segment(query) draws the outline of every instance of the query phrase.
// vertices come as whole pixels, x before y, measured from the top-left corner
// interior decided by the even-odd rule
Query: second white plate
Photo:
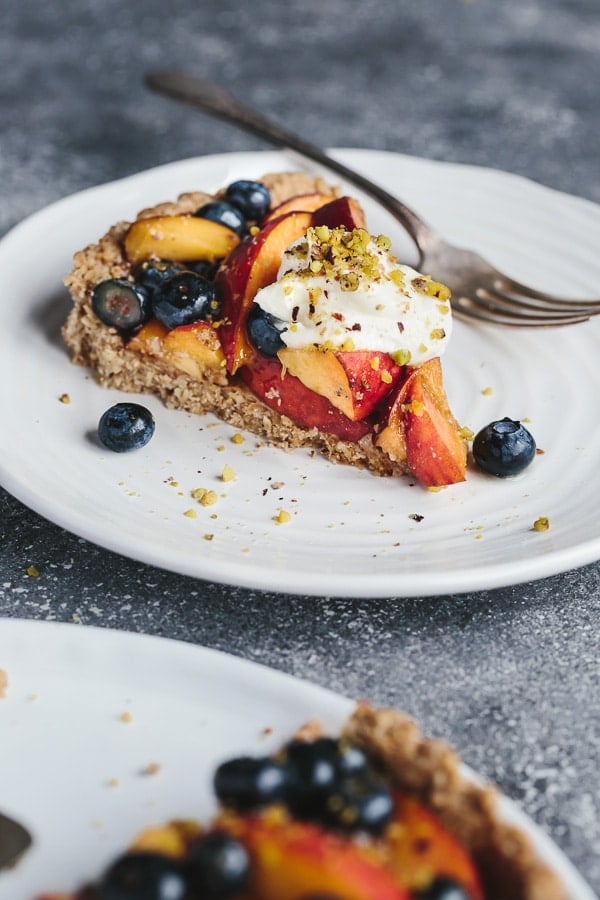
[[[270,753],[307,720],[316,717],[334,734],[353,708],[352,701],[298,679],[225,654],[174,641],[122,632],[52,623],[2,620],[0,624],[0,663],[10,676],[7,696],[0,701],[0,794],[2,811],[22,821],[33,832],[34,844],[14,870],[0,873],[0,900],[28,900],[48,890],[73,890],[98,875],[142,828],[176,818],[207,819],[214,810],[211,782],[216,764],[235,755]],[[501,815],[527,832],[539,853],[563,878],[570,900],[595,900],[591,891],[557,847],[510,801],[501,797]]]
[[[243,444],[232,443],[233,430],[213,420],[167,410],[154,398],[143,399],[157,419],[156,435],[145,449],[129,454],[109,454],[92,437],[101,413],[124,395],[100,389],[86,371],[70,365],[58,334],[69,304],[61,283],[76,249],[98,238],[114,220],[133,217],[140,208],[190,189],[215,189],[235,179],[293,167],[283,153],[229,154],[178,162],[70,197],[29,218],[0,242],[0,414],[5,424],[0,431],[0,483],[32,509],[81,536],[128,557],[196,577],[255,588],[302,594],[371,597],[440,594],[496,587],[547,576],[600,558],[599,480],[600,426],[595,412],[600,391],[600,368],[597,364],[600,320],[557,330],[516,330],[458,323],[444,363],[446,388],[458,419],[474,431],[505,415],[526,420],[544,454],[519,478],[501,481],[471,470],[467,482],[433,494],[402,479],[382,479],[299,452],[287,453],[262,446],[249,434]],[[370,151],[348,150],[336,154],[410,203],[454,242],[478,249],[504,270],[539,287],[574,296],[592,297],[600,283],[600,207],[503,173]],[[400,256],[410,259],[412,250],[403,232],[372,204],[364,201],[371,230],[389,232]],[[197,486],[217,491],[218,503],[201,508],[190,495]],[[533,522],[543,515],[550,519],[550,531],[533,531]],[[219,478],[226,462],[235,470],[236,480],[225,483]],[[292,515],[285,525],[274,521],[282,508]],[[71,403],[59,402],[65,392]]]

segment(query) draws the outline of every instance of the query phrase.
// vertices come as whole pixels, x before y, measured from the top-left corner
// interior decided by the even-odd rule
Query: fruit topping
[[[240,210],[235,206],[224,201],[214,200],[204,205],[193,214],[197,217],[208,219],[212,221],[217,222],[229,228],[239,236],[244,237],[247,231],[246,219]]]
[[[248,180],[239,180],[230,184],[225,191],[225,200],[239,210],[248,221],[259,221],[267,215],[271,202],[270,193],[266,186],[259,182]]]
[[[191,215],[175,215],[150,217],[136,220],[129,228],[124,239],[124,248],[127,259],[134,265],[148,259],[166,259],[178,262],[183,262],[200,260],[213,261],[223,259],[240,241],[239,236],[228,227],[217,222]]]
[[[329,195],[314,192],[294,196],[283,202],[271,210],[262,222],[263,226],[268,221],[279,216],[292,211],[313,211],[329,203],[333,198]]]
[[[275,357],[284,346],[281,336],[281,332],[285,326],[282,322],[256,305],[252,305],[246,323],[247,332],[251,343],[259,352],[268,357]]]
[[[493,475],[500,477],[514,476],[523,471],[532,461],[536,452],[536,443],[530,432],[518,421],[505,417],[500,420],[492,422],[480,431],[473,440],[473,457],[480,468]]]
[[[198,898],[204,900],[225,900],[236,895],[247,887],[250,876],[250,860],[248,852],[241,842],[221,831],[215,831],[200,836],[193,841],[189,847],[184,869],[188,890],[185,898]]]
[[[119,857],[106,872],[98,887],[98,900],[183,900],[186,896],[186,884],[177,862],[157,853],[129,853]]]
[[[155,421],[150,410],[136,403],[122,402],[114,405],[104,412],[99,421],[98,428],[98,437],[101,443],[110,450],[117,452],[124,452],[145,446],[153,436],[155,429]]]
[[[278,801],[283,799],[288,785],[288,774],[284,766],[269,758],[238,757],[222,763],[217,769],[214,778],[215,793],[221,802],[240,811],[252,809]]]
[[[138,327],[146,321],[150,313],[150,304],[148,291],[142,286],[135,285],[123,278],[105,280],[96,285],[92,294],[92,308],[99,319],[105,324],[123,330],[128,330]]]
[[[150,295],[167,279],[181,272],[183,267],[168,260],[155,259],[157,260],[146,260],[134,268],[132,273],[135,283],[148,291]]]
[[[218,316],[220,307],[214,284],[203,277],[191,272],[182,272],[167,279],[159,285],[152,297],[152,310],[156,318],[169,329],[203,320],[212,320]]]
[[[215,278],[215,283],[222,299],[222,321],[219,331],[227,363],[227,370],[231,375],[254,356],[255,352],[248,340],[245,323],[257,291],[276,280],[284,251],[298,238],[305,233],[312,221],[312,214],[308,212],[292,212],[270,222],[255,235],[244,240],[229,256],[226,264],[219,269]]]

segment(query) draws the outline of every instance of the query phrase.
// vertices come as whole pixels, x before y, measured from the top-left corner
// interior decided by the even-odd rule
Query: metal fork
[[[419,255],[418,268],[448,285],[452,292],[452,307],[459,316],[497,324],[516,326],[554,326],[578,323],[600,313],[600,300],[572,300],[543,293],[518,282],[499,271],[476,253],[450,245],[411,209],[381,187],[328,155],[324,150],[266,118],[262,114],[240,102],[223,88],[184,72],[168,70],[148,72],[145,83],[150,88],[238,126],[278,146],[291,150],[337,174],[375,200],[400,222],[415,244]]]

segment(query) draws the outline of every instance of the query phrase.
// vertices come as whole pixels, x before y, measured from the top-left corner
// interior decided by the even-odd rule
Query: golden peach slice
[[[209,323],[203,321],[181,326],[169,331],[163,342],[163,361],[195,378],[201,379],[206,370],[224,368],[225,364],[225,357],[217,334],[213,326]]]
[[[189,215],[176,215],[174,216],[161,216],[139,219],[130,226],[124,238],[124,247],[127,258],[134,265],[148,259],[159,258],[180,262],[204,260],[212,262],[225,258],[240,242],[239,236],[229,228],[211,220]]]

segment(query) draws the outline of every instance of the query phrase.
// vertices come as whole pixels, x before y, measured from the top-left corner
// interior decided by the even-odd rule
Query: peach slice
[[[387,353],[366,350],[350,351],[308,348],[284,348],[279,351],[278,356],[285,370],[300,380],[306,387],[325,398],[351,420],[358,421],[367,417],[391,390],[400,377],[402,370]]]
[[[164,340],[168,333],[168,328],[156,319],[149,319],[141,328],[127,343],[127,349],[146,355],[157,357],[162,355],[163,345]]]
[[[224,816],[221,825],[243,843],[249,851],[251,862],[250,895],[265,900],[298,900],[305,897],[334,897],[338,900],[365,900],[370,897],[379,900],[410,900],[410,895],[375,855],[371,856],[350,841],[311,824],[292,820],[279,821],[268,812],[264,815]]]
[[[470,856],[458,840],[444,825],[437,816],[412,796],[397,792],[394,798],[395,813],[385,835],[388,866],[402,885],[412,891],[423,890],[434,878],[443,877],[453,880],[463,887],[471,900],[483,900],[483,893],[478,873]]]
[[[201,379],[207,369],[217,369],[225,367],[225,359],[216,330],[210,323],[203,321],[197,322],[177,327],[169,331],[163,342],[163,361],[195,378]]]
[[[227,369],[231,375],[254,356],[254,351],[247,338],[245,324],[248,313],[257,291],[275,281],[284,252],[291,244],[305,233],[312,223],[312,214],[308,212],[291,212],[270,221],[255,235],[244,240],[232,253],[216,275],[215,284],[222,301],[221,322],[219,332],[227,363]]]
[[[293,196],[272,209],[262,221],[263,225],[275,218],[292,211],[304,211],[311,212],[329,203],[334,198],[330,195],[313,192]]]
[[[440,360],[436,356],[419,367],[408,369],[406,378],[400,382],[376,429],[375,444],[388,453],[392,459],[400,461],[405,457],[411,470],[421,483],[427,487],[438,487],[465,481],[467,452],[466,443],[461,434],[459,426],[451,411],[443,386]]]
[[[310,429],[315,428],[324,433],[332,434],[345,441],[357,442],[371,431],[372,426],[370,420],[353,421],[337,409],[324,397],[307,388],[298,378],[283,370],[279,360],[256,355],[250,363],[241,368],[240,375],[251,391],[269,407],[282,415],[287,416],[303,427]]]
[[[210,220],[190,215],[175,215],[151,217],[137,220],[129,228],[124,239],[124,247],[127,258],[134,265],[147,259],[158,258],[176,261],[191,261],[204,260],[212,262],[225,258],[240,242],[239,236],[229,228]]]
[[[328,203],[316,209],[313,214],[313,226],[327,226],[331,228],[343,227],[348,231],[358,228],[366,229],[366,219],[362,209],[356,199],[346,196],[333,199]]]

